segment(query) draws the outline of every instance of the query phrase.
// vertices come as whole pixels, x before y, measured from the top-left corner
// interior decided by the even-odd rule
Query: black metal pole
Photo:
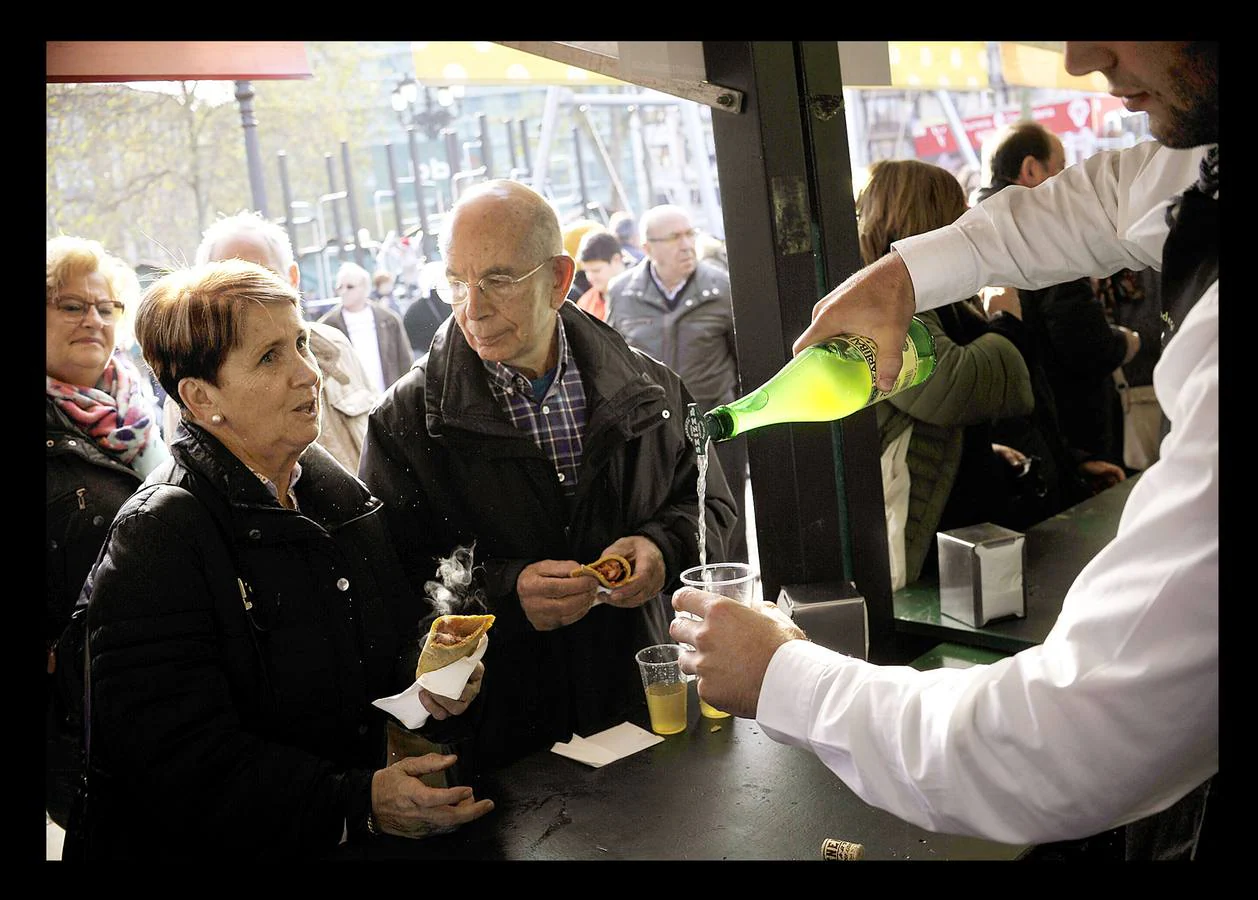
[[[481,144],[481,154],[482,164],[485,168],[485,178],[490,179],[494,178],[492,155],[492,144],[489,132],[487,115],[483,112],[476,115],[478,121]]]
[[[334,226],[334,236],[331,242],[335,247],[338,262],[342,261],[344,248],[343,233],[339,211],[335,198],[331,202],[331,207]],[[329,184],[329,193],[334,195],[337,191],[335,183],[335,173],[332,153],[325,153],[325,161]]]
[[[525,169],[531,172],[532,168],[528,143],[527,124],[524,118],[518,120],[519,134],[521,143],[523,163]]]
[[[392,193],[392,202],[394,210],[396,223],[396,233],[400,238],[403,232],[403,220],[394,159],[392,143],[385,143],[384,147],[386,155],[390,189]]]
[[[235,96],[240,107],[242,126],[244,133],[249,177],[254,208],[264,217],[268,216],[267,205],[260,150],[257,134],[257,121],[254,115],[253,103],[254,93],[250,81],[235,81]]]
[[[515,133],[510,119],[504,121],[506,128],[511,165],[512,170],[518,169],[518,162]]]
[[[413,185],[418,212],[419,225],[422,232],[421,245],[424,255],[429,258],[433,257],[434,237],[430,232],[428,221],[422,181],[420,161],[415,129],[408,126],[407,130],[409,153],[414,175]]]
[[[284,223],[293,250],[295,262],[299,254],[299,249],[296,228],[293,219],[291,188],[287,164],[287,156],[285,151],[281,150],[277,154],[282,194],[284,202]]]
[[[352,169],[350,161],[350,153],[347,140],[341,141],[342,161],[345,183],[346,197],[355,248],[355,260],[361,266],[367,268],[366,250],[361,246],[359,218],[353,187]]]
[[[574,156],[582,207],[582,217],[587,216],[589,201],[583,164],[580,135],[580,127],[574,127],[573,132]]]

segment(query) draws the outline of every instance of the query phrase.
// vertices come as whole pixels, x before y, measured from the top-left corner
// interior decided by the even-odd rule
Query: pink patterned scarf
[[[46,375],[46,393],[78,428],[90,437],[107,453],[130,466],[152,440],[160,440],[151,403],[142,390],[142,376],[133,363],[122,354],[114,352],[95,388],[85,388],[64,383]]]

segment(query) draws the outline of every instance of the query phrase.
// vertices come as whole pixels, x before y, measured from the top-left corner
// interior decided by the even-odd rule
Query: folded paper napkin
[[[553,752],[597,768],[661,742],[665,739],[629,722],[625,722],[584,739],[574,734],[570,742],[554,744],[551,748]]]
[[[485,654],[488,644],[488,635],[482,635],[474,652],[470,655],[441,668],[423,674],[409,687],[401,693],[388,697],[374,700],[373,704],[394,716],[408,729],[420,728],[427,721],[429,714],[419,701],[419,691],[423,689],[446,698],[459,698],[477,663]],[[429,636],[425,634],[425,646]]]

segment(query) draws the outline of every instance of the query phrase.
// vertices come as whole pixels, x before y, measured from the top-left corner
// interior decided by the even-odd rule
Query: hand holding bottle
[[[899,375],[888,392],[875,387],[875,369],[879,348],[866,336],[845,333],[804,348],[764,385],[729,404],[723,404],[699,416],[692,403],[684,427],[697,452],[701,454],[709,441],[724,441],[765,426],[793,422],[820,422],[837,420],[925,381],[933,373],[936,359],[934,339],[925,323],[912,317],[898,356]]]
[[[859,270],[814,305],[811,324],[794,343],[793,352],[797,355],[807,347],[841,334],[858,334],[871,338],[877,345],[877,387],[888,392],[893,389],[903,363],[902,349],[915,308],[915,296],[909,272],[898,253],[893,251],[872,264]]]

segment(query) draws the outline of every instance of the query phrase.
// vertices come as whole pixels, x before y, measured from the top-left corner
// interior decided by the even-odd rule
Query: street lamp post
[[[457,115],[454,92],[445,86],[436,90],[427,86],[422,86],[422,106],[420,105],[421,87],[413,78],[407,76],[399,81],[391,96],[391,104],[404,127],[413,127],[423,130],[430,139],[436,139],[443,129],[452,123]]]
[[[262,173],[261,154],[257,134],[257,123],[253,106],[254,92],[250,80],[235,81],[235,98],[239,104],[245,140],[249,177],[254,207],[262,216],[267,217],[267,207],[264,178]]]
[[[448,128],[457,118],[456,93],[446,86],[436,89],[421,85],[408,75],[399,80],[391,95],[391,104],[408,135],[408,147],[414,172],[414,182],[420,226],[423,232],[422,245],[426,253],[431,256],[435,248],[435,238],[429,231],[422,187],[422,179],[415,137],[420,130],[431,140],[436,140],[444,134],[447,136],[447,154],[449,145],[448,134],[453,130]],[[457,165],[452,158],[450,172],[452,178],[457,169]]]

